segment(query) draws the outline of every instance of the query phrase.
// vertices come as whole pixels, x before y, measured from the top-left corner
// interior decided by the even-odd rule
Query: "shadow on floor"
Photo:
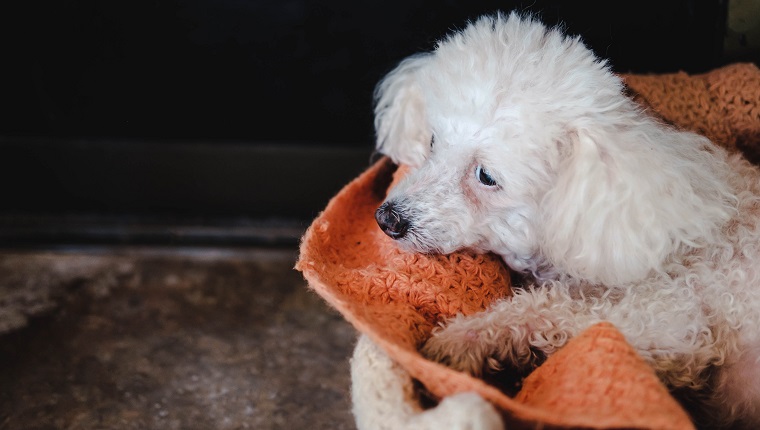
[[[293,250],[236,249],[100,249],[0,253],[0,330],[7,330],[0,338],[0,429],[355,429],[350,412],[348,360],[356,337],[356,331],[310,290],[293,266],[298,254]]]

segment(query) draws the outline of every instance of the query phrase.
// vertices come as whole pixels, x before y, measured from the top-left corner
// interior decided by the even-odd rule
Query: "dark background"
[[[581,34],[598,55],[608,57],[617,72],[641,72],[704,71],[720,63],[726,2],[713,1],[638,1],[625,8],[618,2],[536,1],[526,2],[490,1],[258,1],[228,0],[44,1],[6,2],[3,13],[11,34],[5,40],[3,65],[10,78],[3,85],[3,111],[0,131],[8,135],[198,139],[241,139],[249,141],[292,141],[349,145],[371,142],[371,92],[375,83],[402,58],[418,51],[431,49],[438,38],[483,13],[515,8],[537,12],[547,24],[564,23],[571,34]]]
[[[640,1],[636,2],[538,1],[331,1],[157,0],[151,1],[43,0],[4,3],[0,7],[2,74],[0,92],[0,240],[73,240],[85,225],[92,241],[94,227],[131,225],[132,230],[103,230],[102,239],[132,240],[135,226],[148,224],[240,227],[292,220],[301,227],[307,225],[337,190],[369,164],[373,141],[371,93],[377,81],[405,56],[431,48],[441,36],[483,13],[515,9],[536,13],[548,25],[562,24],[570,34],[578,34],[618,72],[655,73],[682,71],[697,73],[743,58],[730,57],[723,51],[728,1]],[[165,240],[160,229],[151,240]]]

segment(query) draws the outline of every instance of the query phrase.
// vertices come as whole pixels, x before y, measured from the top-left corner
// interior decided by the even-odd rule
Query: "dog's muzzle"
[[[403,218],[400,212],[396,207],[393,202],[389,201],[382,204],[375,212],[375,219],[382,230],[385,234],[394,239],[400,239],[405,236],[409,228],[410,223],[407,219]]]

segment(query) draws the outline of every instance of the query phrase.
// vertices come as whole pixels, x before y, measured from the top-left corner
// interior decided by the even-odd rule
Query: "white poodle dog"
[[[528,274],[532,281],[482,314],[448,320],[422,348],[428,357],[474,374],[507,366],[530,368],[595,322],[612,322],[673,390],[695,392],[720,425],[760,426],[760,171],[738,154],[730,154],[704,137],[666,125],[625,96],[623,82],[577,38],[566,36],[530,17],[514,14],[485,16],[441,41],[434,51],[406,58],[377,85],[375,120],[379,151],[414,169],[390,193],[375,215],[382,230],[405,248],[419,252],[448,253],[463,248],[499,254],[512,269]]]

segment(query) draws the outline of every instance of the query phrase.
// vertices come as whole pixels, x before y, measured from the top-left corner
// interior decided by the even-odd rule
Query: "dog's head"
[[[462,248],[498,252],[513,269],[546,276],[563,273],[597,282],[616,283],[634,280],[661,266],[668,255],[681,246],[696,246],[730,216],[731,195],[723,170],[708,141],[695,135],[674,130],[649,117],[624,94],[622,81],[577,38],[569,37],[534,20],[513,14],[483,17],[441,41],[434,51],[407,58],[380,82],[376,90],[375,121],[378,149],[397,162],[415,167],[412,172],[392,190],[375,215],[381,228],[402,245],[417,251],[447,253]]]

